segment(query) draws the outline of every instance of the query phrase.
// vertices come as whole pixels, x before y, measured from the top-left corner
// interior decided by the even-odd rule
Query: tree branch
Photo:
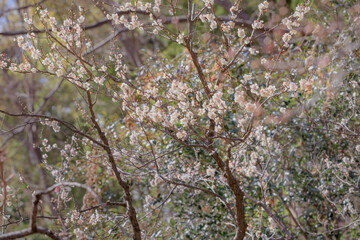
[[[42,234],[46,235],[52,239],[58,240],[62,239],[57,236],[53,232],[46,228],[40,227],[39,228],[36,224],[37,215],[38,211],[38,205],[40,201],[42,195],[50,193],[56,189],[56,188],[61,186],[80,187],[85,189],[91,193],[97,200],[101,205],[102,203],[100,199],[94,191],[89,187],[83,184],[75,182],[61,182],[43,190],[38,190],[33,193],[33,208],[30,220],[30,228],[10,233],[4,234],[0,236],[0,240],[5,239],[15,239],[39,233]]]
[[[57,240],[62,240],[51,231],[45,228],[41,227],[36,227],[34,231],[32,228],[29,228],[22,230],[14,232],[1,235],[0,236],[0,240],[4,239],[5,240],[12,239],[16,239],[21,238],[35,234],[42,234],[47,236],[52,239]]]
[[[28,33],[33,33],[37,34],[42,33],[49,31],[50,31],[51,33],[52,29],[44,30],[46,29],[35,29],[33,30],[24,30],[10,31],[0,32],[0,36],[10,36],[25,35]],[[84,30],[89,30],[94,29],[103,25],[112,22],[106,18],[103,19],[93,24],[90,24],[84,27]],[[251,21],[247,20],[239,19],[235,20],[234,19],[235,25],[244,27],[252,29],[251,28]],[[231,17],[227,16],[220,16],[219,15],[218,20],[223,22],[232,21]],[[181,22],[187,22],[188,19],[187,16],[177,16],[178,21]],[[162,20],[163,25],[164,24],[168,24],[172,23],[172,18],[169,17]],[[153,24],[149,22],[150,23],[144,23],[144,26],[150,26]],[[127,32],[132,30],[127,29],[127,28],[122,30],[122,32]],[[193,20],[198,22],[198,19]]]
[[[121,175],[116,165],[114,156],[109,145],[109,142],[105,134],[102,130],[100,126],[97,122],[93,108],[94,104],[92,101],[90,92],[87,90],[87,96],[89,111],[90,109],[91,120],[100,138],[103,143],[103,148],[108,155],[108,159],[111,165],[113,171],[119,184],[123,188],[125,195],[125,200],[127,204],[127,210],[129,217],[129,219],[133,229],[133,240],[141,240],[141,232],[139,223],[137,219],[135,207],[134,209],[132,202],[132,198],[129,185],[123,180]]]

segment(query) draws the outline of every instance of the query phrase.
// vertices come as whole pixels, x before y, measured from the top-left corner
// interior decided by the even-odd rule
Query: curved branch
[[[124,197],[126,202],[128,216],[133,229],[133,240],[141,240],[141,231],[139,222],[137,218],[137,214],[132,202],[132,197],[129,184],[124,180],[123,180],[122,176],[117,167],[114,156],[111,149],[109,145],[109,141],[105,134],[102,130],[96,119],[93,107],[95,103],[92,102],[91,95],[89,91],[87,91],[88,105],[91,116],[91,120],[97,132],[99,137],[103,143],[103,150],[107,153],[109,162],[117,180],[120,185],[124,191],[125,195]]]
[[[6,13],[13,11],[18,11],[23,10],[28,8],[37,6],[42,3],[46,1],[47,0],[42,0],[36,3],[32,4],[30,4],[14,8],[11,8],[5,9],[1,11],[0,12],[0,17],[1,17]]]
[[[42,195],[50,193],[60,186],[78,187],[83,188],[90,192],[97,200],[100,204],[101,205],[103,204],[102,203],[100,199],[94,191],[89,187],[83,184],[75,182],[61,182],[51,186],[48,188],[42,190],[38,190],[33,193],[33,208],[30,220],[30,228],[10,233],[4,234],[0,236],[0,240],[4,239],[15,239],[39,233],[42,234],[46,235],[52,239],[58,240],[62,239],[55,235],[55,233],[48,229],[47,228],[39,227],[36,224],[37,215],[38,211],[38,205],[40,201]]]
[[[253,198],[248,194],[245,191],[244,193],[245,197],[249,199],[249,200],[263,208],[268,215],[277,223],[282,230],[287,235],[287,239],[294,239],[293,237],[284,224],[281,223],[281,222],[272,212],[266,205],[266,204]]]
[[[2,113],[9,116],[18,117],[27,117],[44,119],[48,120],[55,121],[61,124],[73,132],[78,134],[90,140],[96,144],[102,147],[106,146],[102,143],[96,140],[90,136],[84,133],[79,130],[72,124],[66,121],[58,119],[54,117],[50,117],[45,115],[33,114],[20,113],[20,114],[15,113],[11,113],[0,109],[0,113]]]
[[[39,196],[50,193],[60,186],[78,187],[79,187],[84,189],[90,192],[100,204],[102,204],[101,200],[95,192],[88,186],[87,185],[75,182],[61,182],[50,186],[50,187],[43,190],[38,190],[34,192],[35,197],[36,196]]]
[[[57,240],[61,240],[61,238],[60,238],[53,233],[53,232],[46,228],[40,227],[36,227],[34,231],[32,228],[29,228],[14,232],[1,235],[0,236],[0,240],[5,239],[3,240],[12,239],[16,239],[21,238],[35,234],[42,234],[47,236],[52,239]]]

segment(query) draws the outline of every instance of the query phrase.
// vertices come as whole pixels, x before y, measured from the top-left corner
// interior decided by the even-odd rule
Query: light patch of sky
[[[5,9],[17,7],[16,6],[15,0],[7,0],[7,1],[5,0],[6,2],[4,8]],[[3,24],[6,22],[6,18],[4,16],[0,16],[0,30],[1,32],[3,28]],[[4,0],[0,0],[0,2],[4,1]]]

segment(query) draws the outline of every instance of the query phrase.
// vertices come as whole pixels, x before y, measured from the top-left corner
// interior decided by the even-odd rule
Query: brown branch
[[[38,227],[36,223],[38,210],[38,205],[40,201],[42,195],[50,193],[56,189],[58,187],[63,186],[76,187],[80,187],[85,189],[89,191],[97,200],[101,205],[102,203],[100,199],[94,191],[89,187],[83,184],[82,184],[75,182],[60,182],[60,183],[53,185],[50,187],[43,190],[39,190],[34,192],[33,195],[33,204],[32,213],[30,219],[30,228],[10,233],[4,234],[0,236],[0,240],[5,239],[15,239],[39,233],[42,234],[46,235],[52,239],[58,240],[62,239],[57,236],[53,232],[48,229],[42,227]]]
[[[249,200],[263,208],[268,215],[269,216],[273,219],[287,236],[287,239],[294,239],[290,232],[288,230],[285,226],[272,212],[266,205],[266,204],[253,198],[248,194],[245,191],[244,193],[246,198],[250,199]]]
[[[186,47],[188,50],[191,56],[191,58],[194,64],[201,82],[202,84],[208,99],[211,99],[211,91],[208,86],[207,83],[206,78],[199,62],[197,53],[194,52],[191,45],[191,41],[189,39],[185,39]]]
[[[220,30],[221,34],[223,37],[225,43],[226,49],[228,52],[230,47],[229,41],[223,29],[222,28],[222,24],[221,26],[220,21],[217,15],[216,14],[215,10],[213,6],[211,6],[211,10],[215,18],[215,20]]]
[[[52,239],[57,240],[61,240],[61,238],[60,238],[53,233],[53,232],[48,229],[41,227],[36,227],[35,231],[31,228],[29,228],[22,230],[14,232],[1,235],[0,234],[0,238],[1,240],[16,239],[21,238],[35,234],[43,234],[47,236]]]
[[[142,124],[141,123],[141,127],[148,143],[149,143],[154,160],[156,171],[157,173],[160,177],[162,179],[166,182],[172,184],[186,187],[192,189],[199,190],[214,196],[218,198],[223,202],[225,206],[228,210],[231,216],[235,219],[235,216],[229,204],[226,200],[226,199],[221,196],[215,192],[211,191],[207,189],[202,188],[188,184],[175,181],[168,179],[161,174],[159,168],[157,161],[158,157],[156,157],[155,150],[154,152],[153,146]],[[183,142],[178,139],[183,145],[185,145]]]
[[[36,3],[32,4],[30,4],[26,5],[15,8],[9,8],[4,10],[0,12],[0,17],[4,15],[6,13],[13,11],[17,11],[26,9],[32,7],[34,7],[46,1],[44,0],[42,0]]]
[[[299,227],[299,228],[305,239],[307,239],[308,238],[306,230],[304,228],[300,222],[293,214],[290,208],[280,194],[280,198],[285,207],[289,213],[290,218],[294,221],[297,227]]]
[[[232,174],[228,163],[227,162],[225,169],[225,176],[227,180],[228,184],[228,185],[234,194],[235,198],[236,220],[236,234],[234,238],[234,240],[241,240],[245,238],[245,237],[247,226],[245,215],[244,202],[243,204],[244,193],[240,188],[236,179]],[[216,153],[211,156],[216,160],[216,162],[222,161],[217,153]]]
[[[44,115],[32,114],[27,114],[23,113],[19,114],[11,113],[1,110],[0,112],[10,116],[19,117],[32,117],[39,118],[56,121],[60,123],[75,133],[76,133],[87,138],[103,148],[107,152],[111,166],[119,183],[124,190],[125,194],[125,199],[127,203],[128,212],[130,220],[134,230],[134,239],[141,239],[141,232],[140,227],[138,221],[136,217],[136,213],[135,209],[132,204],[132,199],[128,184],[122,180],[120,173],[117,168],[112,152],[109,146],[109,143],[105,135],[102,131],[95,118],[95,114],[93,110],[93,104],[91,99],[91,95],[87,91],[89,107],[91,115],[91,119],[99,135],[99,136],[103,143],[100,142],[73,127],[72,128],[72,124],[62,120],[53,117],[49,117]]]
[[[233,5],[233,3],[227,0],[215,0],[215,4],[216,3],[223,8],[228,12],[230,12],[230,9]],[[244,11],[240,11],[237,15],[237,17],[242,19],[249,20],[250,18],[250,16],[246,13]]]
[[[7,114],[5,115],[16,117],[26,117],[37,118],[55,121],[61,124],[73,132],[78,134],[90,140],[98,145],[102,147],[104,147],[104,145],[100,142],[96,140],[90,136],[80,131],[74,126],[70,123],[63,120],[58,119],[54,117],[44,116],[46,115],[33,114],[29,114],[21,113],[19,114],[7,112],[3,110],[0,109],[0,113]]]
[[[127,207],[126,203],[122,202],[107,202],[105,203],[100,204],[93,206],[89,207],[85,209],[80,210],[79,212],[81,213],[92,210],[98,208],[106,206],[119,206],[127,208],[125,207]]]
[[[171,180],[166,178],[157,171],[157,172],[162,179],[166,182],[171,184],[181,186],[192,189],[197,190],[199,190],[203,192],[211,195],[215,197],[220,199],[228,210],[231,216],[235,219],[235,215],[229,204],[226,200],[225,198],[215,192],[211,191],[207,189],[195,186],[188,184],[175,181]]]
[[[0,210],[1,212],[6,202],[7,194],[7,189],[6,191],[7,183],[5,179],[4,172],[4,164],[6,157],[5,158],[5,153],[4,151],[0,149],[0,177],[3,196],[2,195],[3,199],[2,202],[0,206]]]
[[[107,202],[89,207],[78,211],[81,213],[86,212],[91,210],[104,207],[117,206],[126,207],[126,203],[122,202],[111,202],[109,201]],[[0,226],[1,227],[6,227],[13,224],[17,224],[24,221],[28,221],[31,219],[29,218],[24,218],[11,222],[9,222]],[[48,219],[55,220],[59,219],[59,216],[38,216],[35,218],[40,219]],[[60,217],[63,219],[69,218],[71,217]]]
[[[114,156],[109,145],[109,142],[105,134],[97,122],[93,108],[94,104],[92,101],[90,92],[87,90],[87,95],[88,105],[91,117],[91,120],[100,138],[103,143],[103,148],[108,155],[108,159],[111,165],[113,171],[119,184],[123,188],[125,195],[125,200],[127,204],[127,210],[129,217],[133,230],[133,240],[141,240],[141,232],[139,223],[136,215],[136,211],[132,203],[132,198],[129,185],[123,180],[121,175],[116,165]]]
[[[64,186],[75,187],[79,187],[84,189],[90,192],[100,204],[102,204],[101,200],[95,192],[88,186],[87,185],[75,182],[61,182],[56,184],[55,184],[46,189],[42,190],[35,191],[34,195],[37,196],[39,196],[50,193],[56,189],[57,187]]]
[[[36,122],[28,121],[31,119],[29,118],[25,118],[25,121],[24,119],[23,124],[16,126],[15,127],[0,134],[0,135],[8,133],[11,133],[11,135],[6,138],[0,146],[0,148],[4,147],[7,142],[15,136],[23,131],[26,127],[27,126],[32,124]],[[43,109],[49,101],[55,94],[60,87],[62,83],[63,83],[65,78],[62,78],[58,84],[43,98],[43,102],[42,103],[34,112],[36,114],[37,114],[43,110]]]
[[[0,215],[1,219],[0,221],[1,225],[3,225],[3,213],[4,213],[3,209],[7,199],[7,182],[4,175],[4,163],[6,159],[6,154],[4,150],[0,149],[0,173],[2,193],[2,202],[0,206]],[[2,227],[2,233],[4,232],[4,228]]]

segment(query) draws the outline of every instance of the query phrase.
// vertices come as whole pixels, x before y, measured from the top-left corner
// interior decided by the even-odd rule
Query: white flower
[[[103,84],[105,80],[105,78],[103,77],[95,77],[94,80],[94,82],[100,85],[104,85]]]
[[[245,74],[243,77],[245,81],[249,81],[253,78],[251,74]]]
[[[304,79],[302,79],[299,81],[300,87],[301,90],[305,90],[306,89],[306,85],[307,81]]]
[[[184,43],[184,34],[182,33],[180,34],[179,34],[176,40],[177,43],[182,44]]]
[[[100,69],[99,71],[106,72],[107,68],[104,64]]]
[[[32,52],[32,58],[37,59],[41,58],[40,57],[40,53],[41,55],[40,50],[36,49],[33,49]]]
[[[252,25],[253,29],[260,29],[264,27],[264,21],[262,20],[258,21],[260,20],[255,20]]]
[[[13,72],[17,70],[17,67],[15,63],[11,63],[11,65],[9,69],[9,70]]]
[[[49,20],[50,24],[52,27],[56,27],[56,25],[57,23],[55,18],[54,17],[50,17]]]
[[[290,83],[290,86],[289,87],[290,91],[296,91],[297,89],[297,84],[295,83]]]
[[[211,119],[215,119],[216,115],[214,111],[209,111],[208,113],[208,117]]]
[[[88,82],[84,82],[83,85],[83,86],[87,91],[90,90],[90,84]]]
[[[209,176],[214,177],[215,176],[215,172],[216,170],[214,168],[210,167],[206,170],[206,174]]]
[[[205,113],[205,109],[202,108],[198,110],[198,113],[200,116],[204,114]]]
[[[240,28],[239,28],[237,32],[239,38],[241,39],[245,38],[246,34],[244,29]]]
[[[77,21],[81,24],[84,22],[85,18],[82,14],[78,19]]]
[[[158,35],[159,33],[158,29],[155,28],[153,31],[153,34]]]
[[[19,66],[19,70],[23,72],[24,71],[30,71],[31,65],[28,63],[21,63]]]
[[[69,26],[72,24],[72,20],[70,19],[65,19],[64,22],[64,26],[68,27]]]
[[[229,26],[225,24],[222,24],[221,27],[222,31],[226,33],[228,33],[230,30]]]
[[[4,61],[0,61],[0,69],[2,69],[6,67],[7,65],[8,64]]]
[[[247,112],[254,112],[256,108],[256,104],[248,103],[247,102],[245,109]]]
[[[359,152],[360,152],[360,144],[356,146],[356,150]]]
[[[200,15],[200,17],[199,17],[201,21],[201,22],[205,23],[207,19],[205,15]]]
[[[22,36],[18,36],[15,40],[14,38],[15,42],[16,40],[20,47],[20,44],[24,41],[24,37]]]
[[[218,124],[215,128],[215,132],[219,134],[222,132],[222,127],[219,125]]]
[[[257,94],[258,92],[259,86],[255,83],[251,85],[250,88],[252,93]]]
[[[63,72],[62,69],[58,69],[56,72],[57,77],[63,76],[62,75]]]
[[[217,24],[216,21],[212,21],[210,25],[211,30],[213,30],[217,28]]]
[[[180,131],[176,133],[176,137],[184,141],[186,137],[186,135],[187,135],[185,131]]]
[[[48,68],[50,71],[54,70],[55,66],[52,62],[51,64],[49,64]]]
[[[27,16],[27,14],[24,15],[24,20],[27,24],[31,25],[32,23],[32,19]]]
[[[180,121],[180,122],[183,127],[187,127],[188,125],[188,119],[186,118],[182,118]]]
[[[292,36],[290,33],[285,33],[282,38],[282,40],[286,43],[287,43],[291,40]]]
[[[45,65],[49,65],[51,62],[49,58],[46,58],[41,62]]]
[[[265,2],[259,4],[258,7],[258,8],[260,12],[261,13],[268,8],[269,5],[267,1],[263,1]]]
[[[265,75],[265,79],[270,79],[271,78],[271,74],[268,72],[266,72]]]
[[[48,15],[48,10],[46,9],[42,9],[44,10],[40,10],[40,17],[42,18],[46,18]]]
[[[257,49],[251,47],[250,49],[249,47],[249,51],[251,55],[255,55],[260,51],[255,50]]]
[[[96,225],[102,218],[102,216],[97,212],[99,211],[95,210],[95,213],[91,215],[89,222],[93,225]]]
[[[237,90],[235,94],[235,102],[241,105],[245,104],[245,99],[244,92],[242,91]]]
[[[203,0],[204,3],[207,8],[212,8],[210,7],[214,4],[214,0]]]

